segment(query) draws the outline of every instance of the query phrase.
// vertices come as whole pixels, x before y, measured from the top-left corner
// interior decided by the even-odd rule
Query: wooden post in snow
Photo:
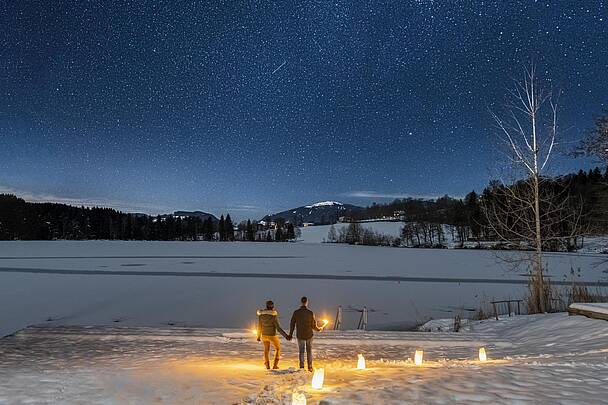
[[[338,306],[336,318],[334,324],[334,330],[340,330],[342,325],[342,305]]]

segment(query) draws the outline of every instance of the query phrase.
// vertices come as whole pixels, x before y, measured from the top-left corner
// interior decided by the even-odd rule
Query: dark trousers
[[[309,369],[312,368],[313,359],[312,356],[312,338],[308,339],[298,339],[299,357],[299,364],[300,368],[304,368],[304,354],[306,350],[307,364]]]

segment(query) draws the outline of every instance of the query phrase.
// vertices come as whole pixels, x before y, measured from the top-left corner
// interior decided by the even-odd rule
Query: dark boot
[[[278,359],[274,361],[273,369],[276,370],[280,369],[279,368],[278,364],[279,362],[279,360]]]
[[[270,365],[269,362],[265,362],[265,365],[266,369],[270,370],[268,369],[270,369]]]

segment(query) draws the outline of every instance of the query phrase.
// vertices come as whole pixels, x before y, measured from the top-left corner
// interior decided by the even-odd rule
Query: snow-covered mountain
[[[347,213],[363,209],[360,207],[333,201],[322,201],[316,203],[307,205],[277,213],[268,215],[262,219],[265,221],[275,221],[279,218],[297,225],[302,225],[303,223],[326,224],[337,222],[338,218],[349,214]]]
[[[344,204],[334,201],[324,201],[316,203],[315,203],[311,205],[307,205],[306,208],[322,207],[327,206],[343,206]]]

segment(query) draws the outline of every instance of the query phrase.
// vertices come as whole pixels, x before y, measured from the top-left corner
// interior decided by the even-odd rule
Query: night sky
[[[572,147],[593,124],[592,118],[608,108],[608,8],[604,1],[467,1],[463,0],[335,1],[20,1],[0,1],[0,190],[11,191],[31,199],[103,204],[132,211],[155,213],[195,208],[219,214],[226,211],[241,219],[327,199],[363,204],[405,196],[463,195],[472,189],[481,190],[498,166],[497,135],[489,111],[503,104],[506,89],[532,61],[540,74],[562,91],[560,121],[562,150]],[[590,167],[591,163],[556,154],[552,164],[556,173]]]

